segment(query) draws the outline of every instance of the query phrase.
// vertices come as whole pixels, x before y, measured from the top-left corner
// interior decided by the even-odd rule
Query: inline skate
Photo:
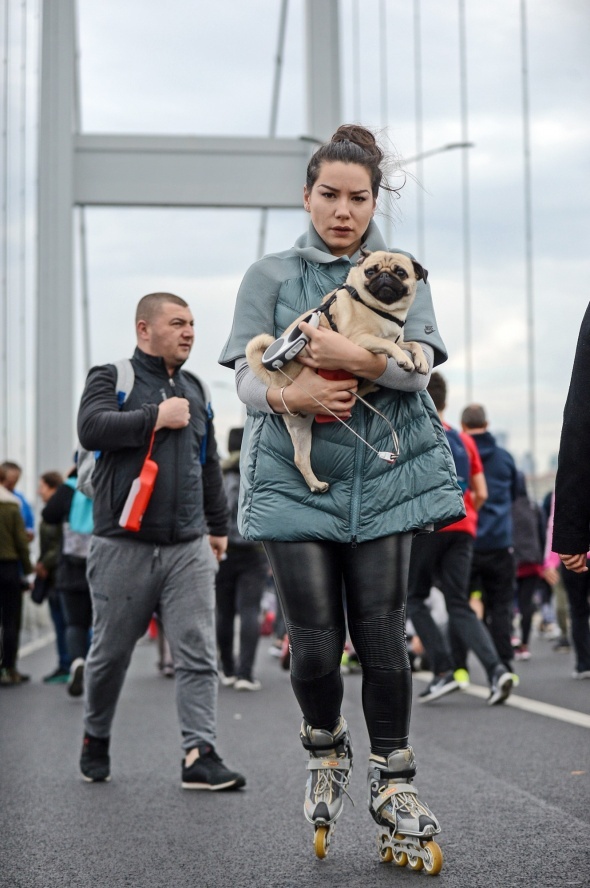
[[[304,721],[301,728],[301,740],[304,747],[309,753],[308,774],[305,794],[304,811],[305,817],[314,827],[314,849],[318,858],[325,858],[335,826],[335,822],[342,812],[344,794],[348,795],[347,786],[351,775],[353,751],[346,722],[341,716],[334,731],[313,728]]]
[[[408,747],[391,752],[387,758],[371,755],[369,760],[368,783],[369,809],[379,828],[377,839],[379,854],[383,862],[393,862],[399,866],[408,866],[415,871],[423,869],[430,875],[439,874],[443,864],[443,854],[438,844],[431,839],[441,831],[439,823],[426,804],[420,801],[412,782],[416,772],[416,767],[413,749]]]

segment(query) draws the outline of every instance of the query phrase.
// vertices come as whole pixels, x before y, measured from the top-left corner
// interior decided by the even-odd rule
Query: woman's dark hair
[[[329,142],[321,146],[312,156],[307,167],[306,184],[308,192],[312,189],[318,177],[322,163],[329,162],[355,163],[365,167],[370,174],[373,197],[377,198],[380,186],[390,191],[398,191],[383,182],[382,164],[384,159],[384,154],[371,131],[360,125],[349,124],[340,126]]]

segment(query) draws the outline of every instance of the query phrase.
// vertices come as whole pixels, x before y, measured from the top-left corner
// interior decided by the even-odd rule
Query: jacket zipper
[[[175,463],[175,480],[173,500],[174,509],[173,509],[174,521],[172,531],[172,542],[176,544],[177,538],[177,519],[178,505],[179,475],[179,454],[178,452],[179,440],[179,435],[174,435]],[[179,396],[181,395],[176,391],[176,385],[173,378],[169,376],[169,383],[172,390],[172,397]]]
[[[353,470],[353,484],[351,498],[351,544],[352,548],[356,548],[357,544],[357,536],[360,513],[361,498],[361,493],[363,481],[362,472],[362,467],[364,456],[363,447],[364,443],[357,438],[355,446],[355,454]],[[366,438],[366,413],[364,408],[359,404],[362,409],[359,413],[360,419],[358,431],[362,438]]]

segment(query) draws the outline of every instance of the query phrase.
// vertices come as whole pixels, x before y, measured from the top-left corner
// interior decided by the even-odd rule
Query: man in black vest
[[[117,399],[117,368],[112,364],[90,369],[77,417],[80,444],[89,451],[100,451],[92,477],[94,492],[94,532],[88,557],[88,574],[94,613],[93,638],[85,669],[85,733],[80,765],[84,779],[90,782],[110,780],[109,740],[115,709],[135,643],[144,635],[153,613],[158,611],[173,654],[177,691],[176,697],[183,747],[182,788],[220,790],[244,786],[244,777],[224,766],[216,751],[217,672],[215,630],[215,573],[227,546],[228,510],[218,458],[211,409],[204,387],[196,377],[182,369],[194,342],[193,318],[186,301],[170,293],[154,293],[140,300],[136,314],[137,347],[132,358],[133,387],[122,405]],[[130,529],[122,514],[148,456],[158,465],[155,482],[138,529]]]

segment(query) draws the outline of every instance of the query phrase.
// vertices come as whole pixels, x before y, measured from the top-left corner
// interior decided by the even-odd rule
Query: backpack
[[[459,432],[454,429],[450,428],[445,430],[455,464],[458,483],[463,495],[469,487],[470,467],[470,463],[469,454]]]
[[[96,462],[100,457],[100,451],[89,451],[79,445],[77,451],[77,488],[86,498],[93,499],[94,493],[92,478]],[[117,374],[115,387],[119,411],[123,406],[131,393],[134,383],[134,370],[130,359],[122,359],[114,363]]]
[[[544,557],[544,543],[542,537],[542,514],[539,505],[525,494],[513,501],[512,506],[513,539],[514,557],[517,567],[523,564],[542,564]]]
[[[85,495],[81,490],[77,489],[77,478],[68,478],[64,483],[74,491],[67,522],[63,523],[63,536],[62,551],[65,556],[83,559],[87,558],[90,541],[93,530],[93,507],[92,500]]]
[[[92,499],[94,495],[92,479],[97,460],[101,457],[101,451],[89,451],[79,445],[77,451],[77,489],[88,498]],[[129,397],[134,385],[135,375],[131,359],[126,358],[113,362],[117,373],[115,387],[119,411],[121,409]],[[205,400],[207,419],[207,429],[201,444],[200,461],[203,466],[206,461],[208,430],[209,424],[214,416],[211,403],[211,395],[208,386],[200,379],[189,371],[184,372],[199,384]]]

